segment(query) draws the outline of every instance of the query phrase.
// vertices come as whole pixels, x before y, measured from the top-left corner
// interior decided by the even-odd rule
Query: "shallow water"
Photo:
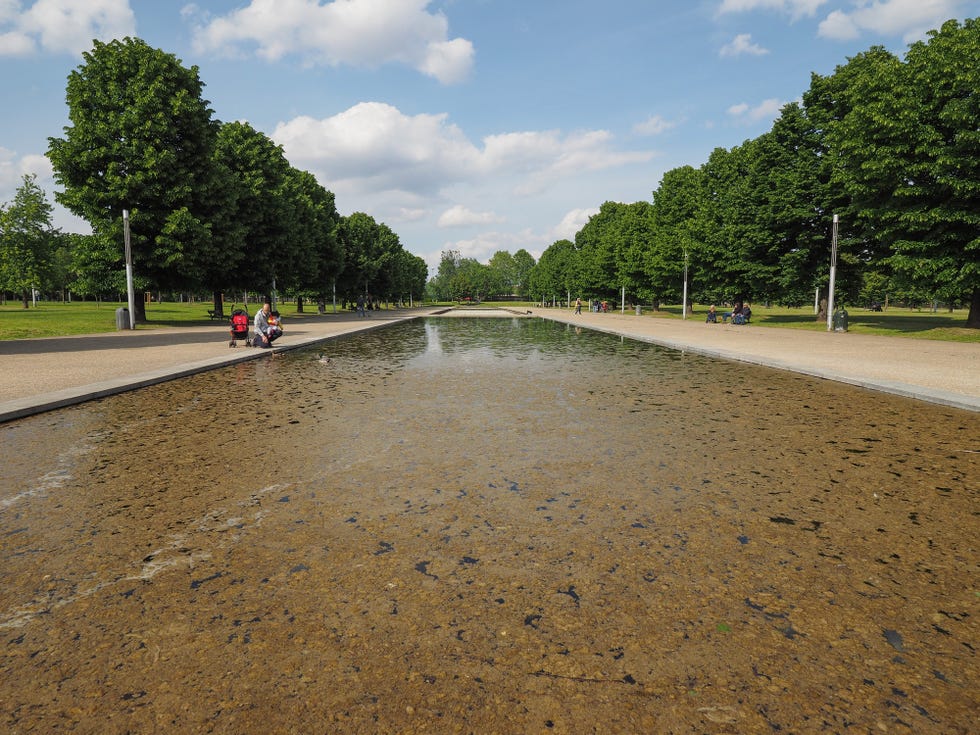
[[[980,416],[777,371],[708,359],[535,319],[427,319],[324,343],[331,362],[318,363],[316,350],[282,354],[0,426],[0,631],[4,637],[2,725],[6,730],[284,732],[971,732],[976,724]]]

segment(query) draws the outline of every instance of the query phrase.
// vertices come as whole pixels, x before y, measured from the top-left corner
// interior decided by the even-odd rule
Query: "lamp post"
[[[682,315],[682,319],[687,319],[688,281],[688,253],[685,249],[684,254],[684,273],[683,292]]]
[[[827,318],[827,331],[833,331],[833,324],[834,298],[836,267],[838,244],[838,215],[834,213],[832,227],[832,247],[828,295]]]
[[[129,313],[130,329],[135,329],[135,298],[133,276],[133,268],[130,241],[129,211],[124,208],[123,213],[124,235],[124,245]]]

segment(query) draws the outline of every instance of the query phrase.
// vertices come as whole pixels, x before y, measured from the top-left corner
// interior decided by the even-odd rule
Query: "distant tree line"
[[[528,293],[528,277],[535,264],[533,256],[526,249],[520,249],[513,255],[505,251],[497,251],[485,265],[472,258],[463,258],[460,252],[455,250],[443,251],[436,275],[427,283],[427,293],[431,299],[441,301],[455,301],[468,300],[481,301],[510,296],[526,297]]]
[[[184,68],[177,58],[131,38],[104,43],[97,41],[67,80],[67,98],[70,122],[61,138],[50,138],[47,153],[63,191],[55,194],[57,201],[91,225],[92,235],[65,235],[51,229],[51,208],[33,177],[26,177],[13,202],[0,208],[0,289],[20,295],[26,307],[31,289],[93,295],[126,293],[123,209],[129,212],[131,252],[137,291],[212,293],[216,310],[222,310],[221,293],[251,290],[267,295],[275,292],[304,299],[354,298],[358,292],[389,300],[423,296],[427,274],[425,261],[403,250],[397,234],[365,213],[338,215],[333,195],[309,173],[290,166],[280,147],[246,123],[217,121],[204,98],[197,67]],[[141,298],[135,318],[146,319]]]
[[[589,297],[618,300],[624,289],[628,301],[640,303],[680,303],[686,262],[690,297],[702,303],[748,298],[794,305],[811,304],[817,291],[827,293],[833,214],[839,217],[836,292],[842,302],[886,302],[889,296],[907,301],[969,305],[967,326],[980,328],[980,22],[968,19],[963,25],[951,20],[924,41],[911,44],[903,61],[879,46],[857,55],[828,76],[814,75],[801,103],[786,104],[769,132],[729,150],[717,148],[700,168],[685,166],[666,172],[650,202],[605,203],[572,240],[555,241],[543,254],[528,276],[527,292],[537,299]]]

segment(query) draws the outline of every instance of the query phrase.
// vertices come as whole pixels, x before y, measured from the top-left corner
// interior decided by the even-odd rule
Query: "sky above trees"
[[[537,257],[557,239],[572,238],[604,201],[649,201],[665,172],[684,165],[701,166],[716,147],[733,147],[770,129],[784,104],[798,99],[809,86],[811,72],[826,74],[876,43],[902,56],[908,44],[948,19],[980,16],[980,0],[659,0],[528,2],[524,0],[347,0],[208,0],[186,5],[150,0],[38,0],[0,3],[0,62],[6,97],[0,132],[0,202],[11,199],[24,173],[36,173],[41,187],[55,189],[44,151],[67,123],[66,79],[93,41],[135,36],[199,68],[206,98],[220,121],[244,120],[282,146],[291,165],[311,172],[335,197],[341,215],[363,210],[396,231],[404,247],[435,268],[444,249],[485,262],[495,251],[525,249]],[[60,210],[55,223],[71,231],[83,227]]]

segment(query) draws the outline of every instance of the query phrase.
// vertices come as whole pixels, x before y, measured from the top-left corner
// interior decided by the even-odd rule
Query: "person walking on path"
[[[582,301],[580,297],[576,299],[575,305],[575,309],[574,314],[579,315],[581,314],[582,305]]]

